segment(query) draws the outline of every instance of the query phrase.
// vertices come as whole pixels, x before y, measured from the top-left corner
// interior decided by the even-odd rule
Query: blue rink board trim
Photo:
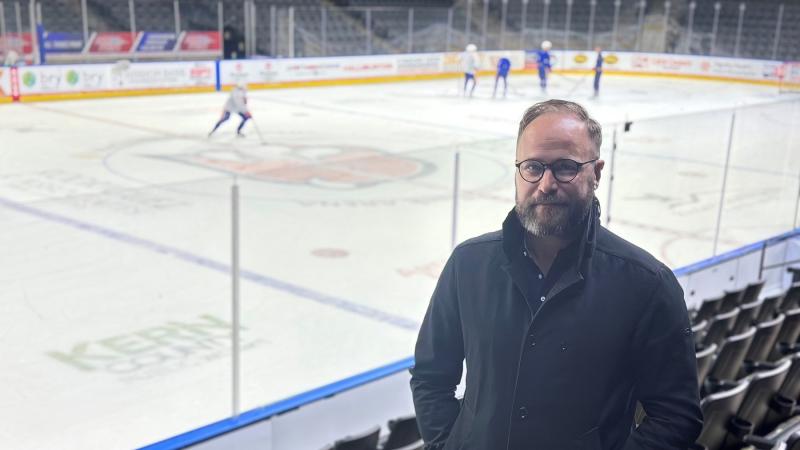
[[[184,261],[220,272],[228,274],[231,270],[229,265],[182,250],[105,227],[71,218],[32,207],[0,197],[0,206],[44,220],[61,224],[97,235],[158,253],[167,256],[171,256]],[[340,298],[247,270],[240,270],[240,278],[270,288],[286,292],[290,294],[373,320],[384,323],[409,331],[417,332],[420,324],[415,321],[348,300]]]
[[[222,420],[177,436],[143,447],[139,450],[157,450],[178,449],[197,444],[236,429],[241,428],[302,406],[358,387],[384,378],[413,367],[414,359],[410,357],[395,362],[306,392],[263,407],[244,412],[237,417]]]
[[[245,412],[236,418],[225,419],[142,448],[141,450],[158,450],[177,449],[200,443],[259,421],[265,420],[273,416],[323,399],[411,368],[414,363],[414,358],[410,357],[405,359],[304,393],[266,406]],[[800,235],[800,227],[791,231],[751,244],[747,245],[699,262],[673,270],[675,276],[687,275],[734,259],[738,257],[759,251],[763,248]]]

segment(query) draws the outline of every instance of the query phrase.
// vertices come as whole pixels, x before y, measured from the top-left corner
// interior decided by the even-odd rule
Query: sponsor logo
[[[357,189],[384,183],[409,179],[423,175],[433,170],[433,165],[424,161],[367,148],[341,148],[308,146],[291,148],[281,154],[264,150],[248,152],[243,150],[210,150],[187,154],[157,157],[265,182],[339,189]]]
[[[85,373],[104,373],[121,377],[125,381],[134,381],[152,378],[228,357],[230,353],[231,325],[222,319],[209,314],[204,314],[187,321],[170,321],[145,328],[94,340],[81,341],[73,344],[70,348],[48,351],[46,355],[72,369]],[[264,343],[265,341],[247,337],[248,329],[242,326],[242,349],[247,350]]]
[[[73,70],[69,70],[66,75],[66,79],[68,84],[72,86],[76,85],[78,82],[80,77],[79,76],[77,72]]]
[[[618,61],[619,63],[619,58],[616,56],[618,55],[610,54],[604,57],[604,63],[611,64],[616,64]]]
[[[37,79],[35,74],[33,72],[27,71],[23,73],[22,80],[24,85],[28,87],[31,87],[35,85]]]
[[[702,71],[707,72],[711,70],[711,63],[707,60],[703,60],[700,64],[700,68]]]
[[[574,58],[574,62],[580,64],[587,62],[588,58],[586,55],[582,54],[576,54]]]

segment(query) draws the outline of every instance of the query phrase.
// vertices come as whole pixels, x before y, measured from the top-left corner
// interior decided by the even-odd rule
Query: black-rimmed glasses
[[[591,160],[583,162],[579,162],[569,159],[559,159],[549,164],[533,159],[524,160],[515,164],[522,178],[526,181],[534,184],[543,178],[545,171],[549,168],[557,181],[564,183],[570,182],[575,179],[584,165],[592,163],[600,158],[596,158]]]

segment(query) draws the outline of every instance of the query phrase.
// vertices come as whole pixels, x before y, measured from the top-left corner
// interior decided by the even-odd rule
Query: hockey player
[[[596,62],[594,70],[595,72],[593,87],[594,89],[594,96],[595,98],[599,96],[600,80],[602,75],[604,58],[601,47],[596,47],[595,50],[597,54]]]
[[[246,122],[252,117],[247,107],[247,99],[246,84],[243,82],[239,82],[235,88],[231,92],[226,102],[222,116],[208,135],[209,137],[219,128],[221,124],[227,121],[230,117],[232,112],[238,114],[242,119],[237,129],[237,136],[243,137],[242,130]]]
[[[511,65],[511,63],[508,57],[508,54],[506,53],[498,60],[497,69],[493,93],[493,98],[495,98],[497,90],[499,80],[502,78],[504,84],[503,91],[503,98],[506,98],[507,88],[507,78]]]
[[[547,79],[551,69],[551,57],[549,51],[552,47],[551,41],[544,40],[541,45],[541,50],[537,51],[537,62],[538,72],[542,93],[546,93],[547,83]]]
[[[472,87],[469,91],[469,96],[472,97],[477,84],[476,73],[479,65],[479,61],[477,52],[477,48],[473,43],[466,46],[465,52],[461,55],[461,64],[464,71],[464,90],[463,95],[467,96],[467,87],[470,80],[472,81]]]

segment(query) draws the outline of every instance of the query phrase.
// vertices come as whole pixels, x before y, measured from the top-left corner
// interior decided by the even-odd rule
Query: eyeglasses
[[[585,162],[579,162],[569,159],[560,159],[548,164],[532,159],[522,161],[515,164],[522,178],[526,181],[534,184],[543,178],[545,171],[549,168],[557,181],[564,183],[570,182],[575,179],[584,165],[592,163],[600,158],[596,158]]]

